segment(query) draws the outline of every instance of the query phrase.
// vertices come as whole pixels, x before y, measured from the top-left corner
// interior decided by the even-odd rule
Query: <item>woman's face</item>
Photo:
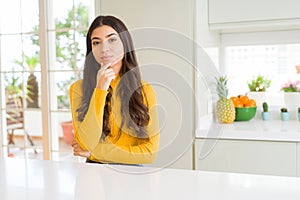
[[[107,65],[105,64],[113,63],[112,68],[115,72],[117,75],[122,65],[122,60],[124,56],[124,49],[123,44],[118,34],[112,27],[105,25],[104,25],[97,28],[92,32],[91,37],[92,47],[92,51],[97,62],[102,65]]]

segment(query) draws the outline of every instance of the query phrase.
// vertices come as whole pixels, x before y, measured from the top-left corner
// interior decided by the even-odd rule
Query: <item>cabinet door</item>
[[[297,176],[299,176],[300,178],[300,143],[297,143]]]
[[[195,159],[196,169],[201,170],[217,171],[230,172],[247,173],[260,174],[277,175],[296,176],[296,143],[278,142],[253,141],[231,140],[217,140],[214,146],[214,140],[201,139],[197,139],[196,144],[196,150]]]
[[[247,22],[279,20],[286,20],[298,18],[300,17],[299,6],[300,8],[300,1],[296,0],[262,0],[253,0],[249,1],[243,0],[209,0],[209,24]]]

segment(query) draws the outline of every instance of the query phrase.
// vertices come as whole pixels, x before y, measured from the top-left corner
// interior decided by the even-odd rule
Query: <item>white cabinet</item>
[[[196,139],[195,148],[195,165],[197,170],[219,171],[228,172],[263,174],[272,175],[297,176],[296,162],[296,149],[297,144],[294,142],[280,142],[258,141],[228,140],[218,139],[220,140],[208,139]],[[298,145],[298,153],[300,151]]]
[[[150,166],[159,167],[168,167],[188,169],[192,169],[193,165],[193,154],[191,146],[193,142],[194,122],[193,88],[191,88],[195,76],[194,65],[194,18],[195,14],[194,10],[195,4],[195,0],[166,0],[162,1],[158,0],[150,1],[131,0],[130,4],[123,0],[101,0],[99,13],[113,15],[123,20],[127,26],[132,36],[142,74],[144,80],[151,83],[156,93],[160,128],[160,149],[158,153],[156,161]]]
[[[209,18],[209,23],[212,29],[226,29],[243,27],[244,28],[254,27],[259,28],[274,28],[279,29],[288,26],[291,28],[296,28],[295,25],[300,25],[300,11],[299,13],[300,1],[298,0],[262,0],[225,0],[208,0]]]
[[[297,176],[299,176],[300,178],[300,143],[297,143]]]

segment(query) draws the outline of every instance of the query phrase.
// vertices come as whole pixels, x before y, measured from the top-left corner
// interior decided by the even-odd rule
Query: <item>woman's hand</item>
[[[72,144],[71,144],[73,148],[73,155],[75,156],[79,156],[89,158],[91,155],[92,154],[88,151],[83,150],[80,146],[76,141],[77,140],[73,140]]]
[[[97,82],[96,87],[102,90],[103,90],[107,91],[109,87],[111,82],[116,76],[115,72],[114,71],[111,67],[111,66],[116,63],[114,61],[113,63],[109,63],[105,65],[101,64],[101,67],[98,71],[97,76]]]

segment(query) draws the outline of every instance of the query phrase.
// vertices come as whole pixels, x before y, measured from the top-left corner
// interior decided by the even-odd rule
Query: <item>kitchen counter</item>
[[[300,200],[300,178],[256,175],[198,171],[171,169],[165,169],[141,167],[110,165],[103,165],[80,163],[70,163],[36,160],[24,160],[7,158],[5,159],[0,159],[0,200],[8,200],[21,199],[25,200],[94,199],[128,199],[132,200],[149,199],[178,199],[233,200],[239,199],[248,200],[258,199],[287,200]]]
[[[225,139],[248,140],[271,141],[299,142],[300,142],[300,122],[297,120],[292,120],[284,122],[278,119],[268,121],[264,121],[260,119],[255,118],[249,121],[241,122],[235,122],[232,124],[221,124],[214,122],[209,118],[203,118],[200,122],[201,125],[199,129],[196,134],[196,138],[205,139]]]

